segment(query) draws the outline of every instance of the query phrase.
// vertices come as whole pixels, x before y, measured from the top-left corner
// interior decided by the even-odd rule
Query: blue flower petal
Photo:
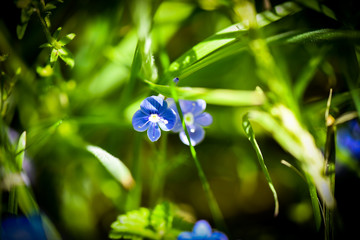
[[[177,238],[177,240],[192,240],[193,238],[192,239],[192,234],[189,232],[184,232],[180,234]]]
[[[149,114],[156,113],[160,113],[160,109],[161,111],[164,105],[164,101],[166,103],[161,97],[157,96],[150,96],[152,97],[147,97],[145,100],[144,99],[140,105],[140,107],[145,113]],[[167,107],[167,103],[166,106],[164,107]]]
[[[139,110],[133,115],[132,122],[133,128],[137,131],[142,132],[148,129],[150,122],[148,119],[148,114],[147,114],[141,110]]]
[[[159,124],[153,123],[151,122],[148,129],[147,133],[148,137],[152,142],[156,141],[160,138],[161,134],[161,131],[158,125]]]
[[[197,221],[193,229],[193,235],[199,237],[210,237],[212,234],[212,229],[209,223],[205,220],[201,220]]]
[[[206,113],[201,113],[201,114],[195,117],[195,122],[200,125],[203,126],[208,126],[213,123],[211,122],[213,121],[212,116],[208,113],[204,112]]]
[[[199,100],[193,101],[185,100],[181,100],[179,101],[181,109],[184,114],[189,112],[193,113],[194,116],[196,116],[200,114],[204,111],[206,107],[206,103],[204,100],[200,99]]]
[[[205,132],[204,130],[201,126],[197,125],[196,125],[192,127],[193,128],[187,127],[187,128],[190,137],[191,143],[194,146],[201,142],[204,138],[205,136]],[[187,145],[189,145],[189,143],[185,133],[185,131],[181,131],[180,134],[180,138],[183,143]]]
[[[228,237],[224,234],[220,232],[215,232],[211,235],[211,239],[214,240],[228,240]]]
[[[167,131],[171,130],[174,126],[176,122],[176,114],[173,109],[169,108],[168,108],[159,116],[163,119],[159,122],[158,123],[159,125],[162,130]]]

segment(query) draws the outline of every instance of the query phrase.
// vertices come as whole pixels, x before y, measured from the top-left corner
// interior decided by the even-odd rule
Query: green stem
[[[130,190],[129,195],[128,193],[127,198],[125,206],[125,211],[129,211],[131,210],[138,209],[140,206],[141,201],[142,185],[142,174],[140,160],[140,152],[142,140],[141,139],[141,135],[139,134],[135,134],[134,144],[133,151],[133,158],[131,170],[132,173],[136,184],[134,188]]]
[[[167,135],[168,134],[164,133],[161,140],[160,145],[160,150],[159,148],[158,153],[157,156],[159,157],[154,159],[158,161],[157,162],[153,162],[154,169],[153,176],[153,181],[151,187],[150,204],[151,206],[155,206],[157,201],[162,198],[163,192],[164,181],[166,176],[165,175],[166,171],[164,171],[164,167],[166,163],[165,161],[167,153],[166,154],[167,146]]]
[[[211,189],[205,174],[197,157],[197,155],[194,147],[191,143],[190,137],[188,132],[186,126],[180,106],[178,96],[175,88],[175,84],[171,79],[170,81],[171,93],[177,107],[180,119],[182,123],[183,128],[186,134],[189,144],[190,151],[196,167],[198,172],[199,177],[203,188],[209,205],[210,210],[214,219],[216,227],[221,230],[226,231],[226,225],[222,214],[214,195]]]
[[[17,199],[16,186],[13,186],[10,191],[9,196],[9,206],[8,208],[9,212],[16,215],[18,212]]]
[[[329,177],[330,181],[330,185],[332,194],[334,194],[335,188],[335,138],[334,129],[333,125],[331,125],[327,127],[327,135],[325,147],[325,175]],[[325,240],[333,240],[334,238],[334,209],[330,208],[324,204],[323,209],[324,207],[325,220],[324,218],[325,230]]]
[[[57,49],[59,49],[61,46],[59,48],[58,43],[58,42],[53,38],[46,24],[46,23],[42,17],[39,9],[37,8],[35,8],[35,12],[36,12],[41,24],[43,30],[46,38],[51,45]]]

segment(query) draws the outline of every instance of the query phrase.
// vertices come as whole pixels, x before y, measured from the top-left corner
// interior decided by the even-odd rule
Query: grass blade
[[[261,167],[269,186],[270,190],[272,191],[275,203],[274,216],[277,216],[279,212],[279,205],[277,193],[273,184],[269,173],[267,168],[262,154],[257,142],[255,138],[255,135],[250,122],[247,115],[244,115],[242,124],[243,126],[244,131],[248,139],[252,145],[256,153]]]
[[[184,99],[192,100],[201,99],[205,100],[207,103],[216,105],[231,106],[253,106],[262,105],[265,100],[264,94],[260,91],[233,90],[229,89],[216,89],[185,87],[176,87],[175,89],[177,94],[179,98]],[[145,81],[149,86],[153,90],[165,96],[170,97],[172,96],[171,92],[171,88],[168,86],[155,84],[149,81]]]
[[[130,189],[133,187],[135,183],[133,178],[129,170],[122,161],[99,147],[89,145],[85,148],[96,157],[107,170],[108,172],[112,174],[114,178],[118,180],[124,187],[126,189]]]

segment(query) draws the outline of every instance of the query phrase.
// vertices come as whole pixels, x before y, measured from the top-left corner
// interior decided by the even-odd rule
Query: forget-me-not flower
[[[208,113],[204,112],[206,106],[206,102],[200,99],[195,101],[185,100],[179,100],[180,107],[183,114],[183,117],[190,137],[191,143],[194,146],[201,142],[205,136],[205,130],[202,128],[205,126],[209,126],[212,122],[212,116]],[[177,111],[176,104],[172,98],[167,99],[170,107],[176,112],[177,119],[174,128],[171,130],[175,132],[180,132],[179,136],[181,140],[184,144],[189,145],[189,141],[188,140],[185,132],[182,125],[179,115]]]
[[[360,160],[360,127],[359,123],[357,119],[353,119],[348,122],[343,126],[338,128],[337,135],[337,142],[340,148],[347,149],[345,150],[349,151],[354,158]]]
[[[147,136],[152,142],[156,141],[160,138],[161,134],[161,130],[166,131],[170,131],[174,127],[176,120],[176,113],[173,109],[169,108],[167,103],[162,97],[158,96],[151,96],[142,101],[140,105],[140,109],[133,115],[132,122],[133,126],[136,131],[142,132],[147,130]]]
[[[227,236],[224,234],[220,232],[215,231],[213,232],[211,227],[209,223],[205,220],[200,220],[198,221],[197,221],[193,228],[193,232],[184,232],[179,235],[177,239],[178,240],[228,240]]]

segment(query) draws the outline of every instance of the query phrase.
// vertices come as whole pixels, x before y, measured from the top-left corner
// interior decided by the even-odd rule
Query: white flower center
[[[158,114],[152,114],[150,115],[148,120],[151,122],[155,123],[159,122],[161,118],[160,118]]]
[[[194,123],[194,117],[192,113],[191,112],[187,112],[189,113],[184,114],[184,120],[186,125],[189,126],[193,125]]]

